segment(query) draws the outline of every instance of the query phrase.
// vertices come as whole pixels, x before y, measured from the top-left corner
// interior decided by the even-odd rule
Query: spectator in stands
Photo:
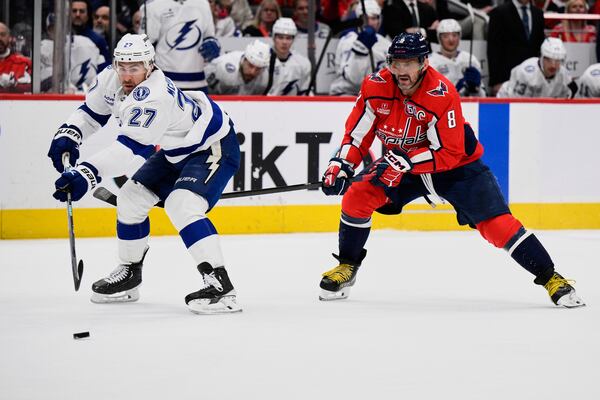
[[[485,97],[486,93],[481,86],[481,66],[477,58],[468,52],[458,50],[462,32],[460,24],[455,19],[443,19],[438,25],[437,30],[438,40],[440,44],[440,51],[432,53],[429,57],[430,65],[435,69],[447,77],[455,86],[461,96],[466,97],[472,96]]]
[[[220,37],[234,37],[241,36],[241,32],[237,28],[233,19],[229,16],[226,8],[222,6],[221,0],[209,0],[211,10],[215,27],[215,36],[219,38]]]
[[[295,0],[294,5],[293,18],[298,30],[298,33],[296,37],[307,37],[308,35],[309,6],[308,1],[310,0]],[[330,27],[322,22],[316,21],[315,30],[315,37],[318,38],[324,39],[328,37],[330,31]],[[315,13],[319,10],[315,7]]]
[[[31,81],[32,63],[30,59],[19,54],[11,51],[11,42],[12,38],[9,28],[4,23],[0,22],[0,93],[5,93],[9,92],[16,93],[31,92]]]
[[[266,94],[274,96],[291,95],[304,95],[308,89],[311,73],[311,66],[310,62],[307,58],[300,54],[291,50],[297,31],[294,21],[290,18],[279,18],[275,23],[273,27],[273,45],[268,70],[269,82],[266,90]]]
[[[357,95],[365,76],[375,72],[385,66],[386,59],[391,42],[386,38],[377,33],[381,22],[381,9],[376,0],[364,0],[367,17],[367,24],[358,31],[354,30],[350,31],[341,37],[338,43],[335,60],[336,66],[336,76],[330,87],[330,95]],[[354,10],[355,14],[358,18],[363,15],[361,3],[357,3]],[[374,66],[372,68],[370,52],[372,54]]]
[[[564,42],[579,42],[588,43],[596,41],[596,30],[595,26],[587,24],[587,21],[583,20],[564,20],[554,27],[549,36],[559,38]],[[588,10],[588,6],[586,0],[569,0],[566,4],[566,13],[571,14],[586,14]]]
[[[270,57],[270,46],[264,42],[256,40],[246,47],[244,51],[233,51],[219,57],[206,66],[206,70],[209,93],[213,94],[242,95],[262,95],[267,87],[268,83],[268,74],[265,68],[269,65]]]
[[[545,11],[552,12],[560,13],[564,13],[566,8],[566,5],[567,1],[559,0],[549,0],[548,3],[547,8],[546,6]]]
[[[99,65],[98,72],[99,72],[111,63],[112,58],[110,54],[108,45],[105,39],[94,31],[91,26],[90,13],[91,8],[89,4],[88,0],[73,0],[71,4],[71,14],[72,30],[73,34],[84,36],[90,39],[95,44],[105,61],[102,65]]]
[[[72,93],[77,92],[85,92],[93,83],[97,75],[98,66],[104,64],[104,59],[95,44],[87,37],[80,35],[71,35],[72,39],[70,45],[70,60],[68,74],[68,86],[65,91]],[[54,46],[54,33],[55,17],[52,12],[46,19],[46,27],[47,37],[41,41],[40,50],[40,64],[41,90],[45,92],[52,89],[53,56]]]
[[[600,97],[600,63],[590,65],[578,79],[577,81],[578,87],[577,97],[582,98],[596,98]]]
[[[141,28],[141,23],[142,17],[141,10],[138,9],[138,10],[133,13],[132,18],[132,24],[131,33],[137,34],[143,32],[140,32]]]
[[[273,25],[277,19],[281,17],[281,10],[276,0],[262,0],[256,12],[255,18],[251,24],[246,27],[243,31],[243,36],[264,37],[271,37]]]
[[[530,4],[530,0],[511,0],[493,9],[490,13],[488,32],[488,46],[487,50],[489,70],[489,83],[492,89],[492,95],[496,94],[502,84],[510,78],[512,68],[529,58],[538,56],[540,48],[544,39],[544,21],[543,12],[538,8]]]
[[[426,32],[426,36],[429,42],[436,42],[436,29],[438,21],[438,16],[433,7],[420,1],[414,0],[390,0],[385,2],[382,12],[383,20],[383,30],[385,34],[392,38],[405,31],[416,31],[416,28],[423,28]]]
[[[243,29],[250,24],[251,24],[254,18],[254,15],[247,0],[221,0],[221,5],[227,10],[229,15],[234,21],[238,29]]]
[[[93,21],[93,28],[94,32],[103,37],[107,42],[109,41],[110,21],[110,7],[103,5],[94,10]]]
[[[532,57],[512,69],[510,80],[503,83],[497,94],[497,97],[540,97],[563,98],[572,98],[575,94],[577,90],[577,86],[563,65],[562,65],[566,58],[567,53],[562,41],[557,38],[546,38],[541,47],[541,57]]]

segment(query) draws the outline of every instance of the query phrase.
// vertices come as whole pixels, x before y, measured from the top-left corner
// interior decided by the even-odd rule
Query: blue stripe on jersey
[[[116,140],[126,147],[130,149],[134,154],[142,157],[145,159],[147,159],[154,154],[156,148],[152,145],[144,145],[124,135],[119,135]]]
[[[489,167],[497,179],[505,199],[509,203],[509,145],[510,123],[510,104],[489,104],[479,103],[479,139],[486,150],[481,158]]]
[[[86,103],[84,103],[78,108],[80,109],[86,113],[102,126],[106,125],[111,115],[107,115],[99,114],[95,112],[89,108]]]
[[[135,240],[144,238],[148,236],[150,232],[150,225],[149,218],[146,218],[142,223],[136,224],[126,224],[122,223],[117,220],[117,235],[119,239],[124,240]]]
[[[200,147],[205,143],[207,139],[216,133],[220,130],[223,124],[223,114],[221,110],[211,99],[207,97],[212,108],[213,114],[204,134],[200,143],[191,146],[178,148],[169,150],[164,150],[165,154],[170,157],[179,156],[192,153],[192,152]]]
[[[179,233],[186,247],[189,248],[194,244],[204,238],[218,233],[215,228],[209,219],[203,218],[192,223],[183,228]]]
[[[164,75],[173,80],[178,81],[197,81],[204,80],[205,78],[205,72],[185,73],[173,72],[165,71],[163,70]]]

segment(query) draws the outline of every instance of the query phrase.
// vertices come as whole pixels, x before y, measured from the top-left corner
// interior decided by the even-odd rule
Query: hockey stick
[[[84,265],[82,260],[77,261],[75,246],[74,225],[73,218],[71,194],[70,191],[67,191],[67,211],[68,223],[69,239],[71,258],[72,273],[73,277],[75,291],[78,291],[80,286]],[[62,160],[65,172],[71,171],[71,167],[69,163],[69,153],[63,153]]]
[[[469,59],[469,69],[472,65],[473,49],[474,34],[475,26],[475,21],[474,12],[472,7],[470,3],[467,3],[468,10],[471,23],[471,38],[470,42]]]
[[[364,25],[368,27],[368,16],[366,11],[365,0],[360,0],[363,14],[362,19],[363,17]],[[369,57],[371,69],[371,73],[375,72],[375,66],[373,52],[371,48],[368,48]]]
[[[322,182],[314,182],[310,183],[305,183],[271,188],[250,190],[225,193],[221,195],[220,199],[227,199],[263,195],[281,193],[295,191],[314,189],[321,187]],[[105,187],[98,187],[93,193],[94,197],[106,203],[116,206],[117,204],[117,196]],[[365,180],[369,175],[358,174],[358,175],[351,179],[350,182],[356,182]],[[164,207],[164,203],[161,201],[155,205],[159,207]]]

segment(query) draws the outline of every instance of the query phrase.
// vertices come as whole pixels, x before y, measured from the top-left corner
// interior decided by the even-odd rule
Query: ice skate
[[[551,278],[542,286],[547,290],[550,297],[554,304],[567,308],[573,308],[585,306],[584,302],[577,294],[572,284],[576,281],[565,279],[559,274],[555,272],[554,273]]]
[[[215,314],[241,312],[242,308],[237,303],[235,290],[224,267],[213,268],[209,263],[201,263],[198,267],[204,281],[204,287],[198,291],[189,294],[185,297],[185,301],[188,307],[193,313],[200,314]]]
[[[121,264],[106,277],[93,283],[92,288],[93,294],[90,300],[94,303],[112,303],[133,302],[139,300],[139,292],[138,288],[142,282],[142,271],[143,261],[148,250],[147,247],[141,261],[135,263],[125,264]]]
[[[334,254],[333,255],[340,263],[338,266],[322,274],[323,277],[320,282],[321,292],[319,296],[319,300],[326,301],[344,299],[349,296],[351,287],[353,286],[356,280],[356,276],[362,260],[366,255],[366,250],[362,251],[360,260],[358,263],[345,260]]]

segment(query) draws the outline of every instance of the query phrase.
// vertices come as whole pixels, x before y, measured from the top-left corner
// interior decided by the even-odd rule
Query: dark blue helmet
[[[409,33],[403,32],[396,36],[393,40],[388,50],[387,60],[389,64],[394,59],[401,59],[418,58],[421,62],[430,52],[429,46],[425,38],[419,33]]]

